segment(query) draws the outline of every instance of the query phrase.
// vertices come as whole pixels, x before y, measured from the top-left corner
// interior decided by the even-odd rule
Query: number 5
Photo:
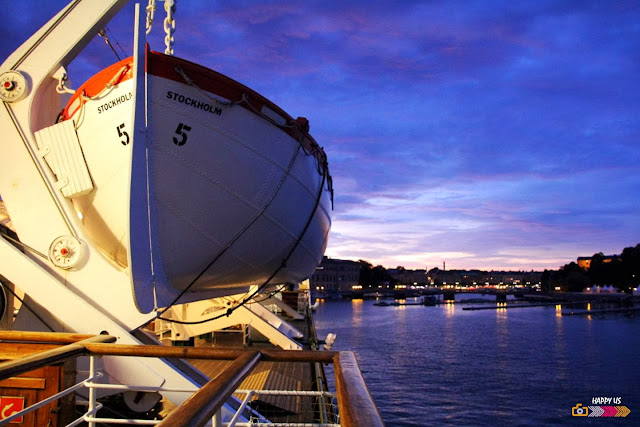
[[[130,142],[128,133],[121,129],[124,129],[125,124],[123,122],[121,125],[117,126],[117,130],[119,137],[123,137],[123,135],[126,139],[123,141],[120,142],[124,145],[126,145]]]
[[[191,130],[191,127],[183,124],[184,123],[179,123],[175,133],[176,134],[181,136],[181,139],[179,140],[175,137],[173,137],[173,141],[177,146],[181,146],[185,144],[187,140],[187,132]]]

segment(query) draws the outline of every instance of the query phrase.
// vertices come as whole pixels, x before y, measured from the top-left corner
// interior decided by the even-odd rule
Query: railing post
[[[222,427],[222,409],[221,409],[217,411],[212,418],[212,427]]]
[[[91,382],[89,385],[89,396],[88,413],[91,418],[96,418],[94,413],[96,406],[96,389],[90,385],[94,381],[91,380]],[[89,378],[95,378],[96,372],[96,356],[90,355],[90,363]],[[89,427],[94,427],[95,425],[94,421],[89,421],[88,424]]]
[[[261,359],[261,353],[257,351],[247,351],[237,358],[224,370],[220,374],[203,386],[187,400],[169,414],[158,426],[169,427],[188,427],[204,425],[215,413],[219,411],[244,379],[249,375]]]
[[[325,391],[321,376],[321,367],[318,363],[314,363],[316,386],[318,390],[324,393],[316,399],[316,401],[319,407],[319,411],[320,421],[322,424],[330,422],[327,414],[326,401],[324,394]]]

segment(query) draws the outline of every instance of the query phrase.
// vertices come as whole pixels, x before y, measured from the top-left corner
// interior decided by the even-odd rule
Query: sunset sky
[[[640,242],[640,1],[382,1],[241,1],[183,0],[178,2],[175,50],[178,56],[224,73],[268,97],[292,115],[310,118],[312,135],[327,152],[334,181],[335,207],[327,256],[364,260],[387,267],[426,268],[467,268],[519,270],[554,268],[599,251],[612,255]],[[0,28],[2,61],[67,2],[14,1]],[[68,70],[74,87],[79,86],[88,76],[117,60],[104,41],[98,37]],[[133,4],[128,4],[109,26],[107,33],[121,57],[132,55]],[[163,10],[160,2],[149,43],[153,50],[164,51]]]

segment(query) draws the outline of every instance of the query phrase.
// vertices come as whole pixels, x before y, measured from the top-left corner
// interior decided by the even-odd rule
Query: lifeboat
[[[135,126],[144,126],[144,140],[136,139],[135,144],[144,144],[146,160],[143,165],[132,161],[136,97],[132,58],[125,59],[101,71],[77,89],[60,115],[59,121],[73,122],[94,189],[72,199],[73,207],[92,241],[111,262],[124,270],[136,262],[130,252],[130,239],[148,234],[152,249],[154,281],[169,290],[164,293],[156,291],[154,305],[166,306],[191,293],[207,292],[214,297],[244,292],[251,286],[265,287],[288,283],[298,283],[311,276],[321,259],[327,244],[332,211],[332,185],[325,153],[309,133],[309,122],[303,118],[294,119],[271,101],[245,86],[221,74],[191,62],[147,49],[145,56],[145,92],[145,127],[138,118]],[[130,200],[132,171],[144,167],[148,178],[147,200]],[[148,230],[133,230],[129,204],[138,203],[141,209],[148,209],[150,219]],[[141,303],[143,293],[149,293],[146,284],[133,284],[140,311],[152,310],[151,304]]]

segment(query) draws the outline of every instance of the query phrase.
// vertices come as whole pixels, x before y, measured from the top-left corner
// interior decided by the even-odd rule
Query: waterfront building
[[[494,287],[499,286],[530,286],[540,283],[542,273],[533,271],[492,271],[470,270],[440,270],[438,267],[428,271],[428,278],[430,282],[439,285],[449,285],[465,287],[482,286],[490,286]]]
[[[585,270],[589,270],[591,265],[591,262],[593,257],[579,257],[578,256],[577,261],[578,266],[579,266]],[[615,257],[617,256],[613,255],[604,255],[602,261],[603,263],[607,263],[612,262]]]
[[[313,294],[337,294],[341,292],[347,292],[355,289],[359,289],[360,265],[358,262],[347,260],[334,259],[324,256],[320,264],[316,269],[310,280],[310,288]]]
[[[427,285],[429,282],[427,272],[425,269],[409,270],[399,265],[396,269],[387,269],[388,274],[400,284],[405,285]]]

